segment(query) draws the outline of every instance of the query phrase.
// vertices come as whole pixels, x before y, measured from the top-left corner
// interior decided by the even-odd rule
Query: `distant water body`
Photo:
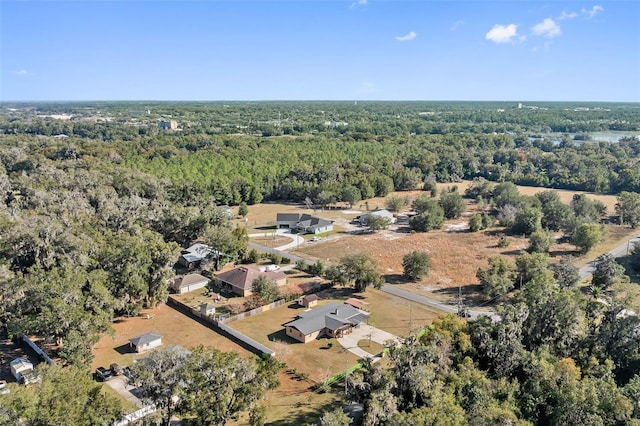
[[[619,142],[619,140],[625,137],[636,137],[640,139],[640,132],[618,131],[608,131],[604,132],[596,132],[588,133],[592,141],[599,142]]]

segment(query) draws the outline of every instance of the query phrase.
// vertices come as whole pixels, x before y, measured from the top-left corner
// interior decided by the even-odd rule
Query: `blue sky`
[[[498,100],[521,101],[640,101],[640,1],[492,1],[366,0],[234,1],[212,0],[188,1],[58,1],[0,0],[0,100]]]

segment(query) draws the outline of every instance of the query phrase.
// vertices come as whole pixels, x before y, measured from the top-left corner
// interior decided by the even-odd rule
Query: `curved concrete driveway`
[[[356,328],[352,329],[352,333],[337,339],[338,341],[344,348],[360,358],[380,358],[371,354],[358,346],[358,341],[370,339],[375,342],[381,344],[391,340],[397,343],[400,343],[399,338],[392,334],[364,323]]]
[[[286,244],[278,247],[275,247],[274,250],[285,251],[289,249],[294,248],[305,242],[304,238],[296,234],[291,234],[289,229],[277,229],[275,232],[276,235],[286,235],[287,237],[292,239],[292,242]],[[260,233],[248,234],[249,238],[263,237],[266,235],[272,234],[272,232],[268,232],[264,233]]]

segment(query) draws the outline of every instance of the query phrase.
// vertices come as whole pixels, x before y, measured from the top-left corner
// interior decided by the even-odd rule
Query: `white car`
[[[321,237],[316,237],[318,236],[311,238],[310,242],[311,241],[312,242],[316,242],[321,240]]]

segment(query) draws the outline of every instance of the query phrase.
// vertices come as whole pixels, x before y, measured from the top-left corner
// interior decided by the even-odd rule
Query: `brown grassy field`
[[[470,215],[476,211],[475,203],[467,200],[467,213],[460,219],[448,221],[442,230],[425,233],[411,233],[405,228],[391,227],[387,230],[367,235],[354,235],[348,232],[356,227],[348,222],[368,209],[385,208],[385,198],[373,198],[356,204],[349,210],[335,210],[313,211],[302,205],[267,203],[249,207],[248,226],[253,227],[274,226],[277,212],[296,212],[313,214],[335,221],[336,232],[315,243],[301,245],[294,254],[328,263],[334,263],[347,254],[369,252],[378,262],[380,271],[388,282],[397,284],[408,290],[428,294],[441,300],[452,301],[458,296],[458,286],[462,287],[466,297],[471,297],[474,303],[484,303],[482,296],[478,293],[476,273],[479,268],[486,268],[488,257],[499,255],[515,259],[528,245],[528,239],[509,236],[511,244],[506,248],[496,247],[502,232],[500,228],[492,228],[486,232],[470,233],[463,230]],[[624,241],[633,234],[631,228],[614,225],[607,225],[608,240],[597,246],[588,255],[580,255],[571,244],[559,244],[552,247],[550,255],[557,260],[563,255],[571,255],[575,257],[576,266],[581,266]],[[428,277],[417,283],[405,283],[402,278],[402,256],[413,250],[430,252],[433,267]],[[585,193],[589,198],[602,201],[612,215],[616,201],[616,196]],[[518,186],[521,194],[531,196],[548,188]],[[453,184],[437,184],[440,191],[455,184],[462,193],[470,184],[469,180]],[[569,203],[576,191],[556,190],[564,202]],[[425,192],[420,191],[410,191],[391,194],[412,199]]]
[[[117,363],[123,365],[129,365],[133,363],[133,359],[139,355],[132,353],[128,347],[128,339],[150,331],[158,331],[162,336],[164,346],[179,345],[189,349],[200,344],[217,348],[223,351],[234,351],[244,356],[249,356],[250,352],[232,341],[166,305],[160,305],[156,308],[143,311],[143,315],[148,315],[152,318],[147,319],[143,316],[119,319],[113,325],[114,332],[113,336],[103,335],[94,348],[94,359],[92,363],[93,370],[99,366],[107,367],[112,363]]]

